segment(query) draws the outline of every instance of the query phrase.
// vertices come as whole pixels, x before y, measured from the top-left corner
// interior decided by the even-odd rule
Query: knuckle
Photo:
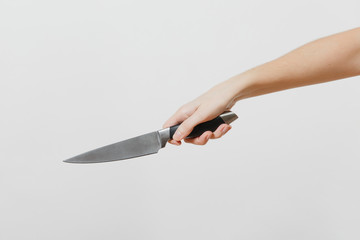
[[[179,126],[180,132],[185,133],[190,132],[192,128],[192,126],[191,122],[190,122],[186,120],[187,121],[185,121]]]
[[[207,142],[199,139],[197,141],[198,146],[199,145],[205,145],[206,143]]]
[[[196,121],[201,121],[205,118],[205,114],[201,111],[197,111],[196,113],[195,111],[194,118]]]
[[[188,106],[186,105],[184,105],[180,107],[178,111],[179,114],[183,115],[187,118],[190,116]]]
[[[185,127],[183,122],[182,124],[179,124],[181,125],[177,128],[176,132],[178,132],[182,134],[183,134],[185,129],[186,129],[186,125]]]
[[[215,139],[219,138],[220,136],[221,138],[221,134],[217,132],[216,132],[213,134]]]

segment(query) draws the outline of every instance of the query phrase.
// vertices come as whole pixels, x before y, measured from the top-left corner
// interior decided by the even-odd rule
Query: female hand
[[[172,140],[168,142],[175,145],[180,145],[182,138],[185,142],[200,145],[205,145],[210,138],[214,139],[219,138],[232,128],[227,124],[220,125],[215,132],[207,131],[197,138],[188,139],[184,139],[188,135],[189,135],[195,126],[199,124],[213,119],[225,111],[230,110],[235,103],[236,96],[236,92],[233,81],[229,80],[217,85],[199,97],[179,108],[174,115],[167,120],[163,126],[165,128],[181,123],[174,135]]]

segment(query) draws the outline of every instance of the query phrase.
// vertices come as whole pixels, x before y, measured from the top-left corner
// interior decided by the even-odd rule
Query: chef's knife
[[[122,160],[156,153],[166,145],[167,141],[171,139],[176,130],[180,124],[177,125],[163,129],[136,137],[106,146],[84,153],[66,160],[63,162],[74,163],[96,163]],[[228,111],[223,113],[214,119],[197,125],[187,137],[188,138],[194,138],[199,136],[206,131],[210,131],[214,132],[220,125],[224,123],[229,124],[238,118],[236,114],[230,111]]]

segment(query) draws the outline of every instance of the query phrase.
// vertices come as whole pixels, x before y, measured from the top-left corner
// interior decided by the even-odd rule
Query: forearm
[[[320,39],[307,44],[279,58],[245,72],[228,80],[237,89],[235,101],[242,99],[274,92],[297,87],[326,82],[358,75],[360,74],[360,27],[352,30],[344,32]]]
[[[174,135],[172,143],[179,145],[181,140],[187,136],[197,124],[213,119],[224,111],[231,109],[237,100],[292,88],[325,82],[353,76],[360,74],[360,27],[349,31],[323,38],[307,44],[279,58],[249,70],[215,86],[211,89],[192,101],[182,106],[163,126],[166,127],[181,123]],[[201,137],[186,141],[196,144],[205,144],[209,138],[218,138],[231,128],[224,126],[213,133],[204,133]]]

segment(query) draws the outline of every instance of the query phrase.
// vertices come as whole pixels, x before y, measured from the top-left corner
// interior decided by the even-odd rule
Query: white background
[[[184,145],[180,147],[169,145],[158,154],[136,159],[103,164],[83,165],[65,164],[63,160],[88,150],[158,129],[175,110],[219,82],[245,70],[280,56],[305,43],[324,36],[359,26],[360,1],[303,0],[299,1],[272,0],[219,1],[134,1],[112,0],[92,1],[70,0],[56,1],[0,0],[0,7],[0,236],[0,240],[115,239],[176,239],[296,239],[359,239],[360,211],[360,152],[360,77],[267,95],[241,101],[233,109],[239,116],[231,131],[223,138],[203,146]]]

